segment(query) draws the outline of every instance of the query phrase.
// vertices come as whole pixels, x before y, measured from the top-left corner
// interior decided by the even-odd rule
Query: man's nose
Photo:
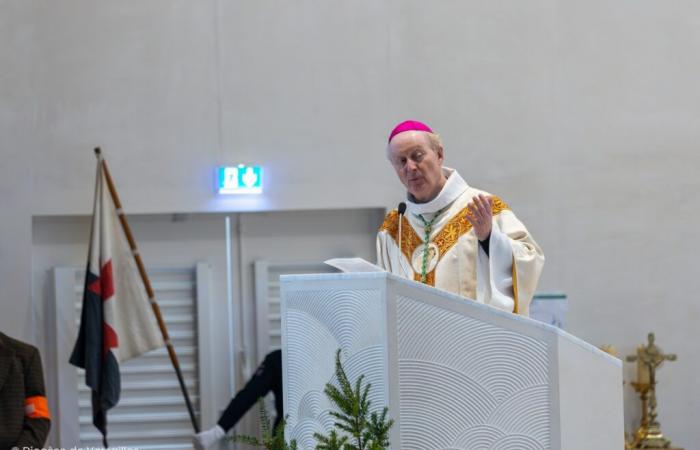
[[[412,171],[417,170],[417,166],[418,167],[416,162],[412,160],[408,160],[406,164],[406,168],[408,171]]]

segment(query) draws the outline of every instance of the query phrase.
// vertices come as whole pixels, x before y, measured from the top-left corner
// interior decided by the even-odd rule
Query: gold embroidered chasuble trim
[[[512,280],[513,286],[514,302],[514,306],[513,313],[518,314],[519,312],[518,290],[517,283],[518,283],[516,266],[515,259],[513,257],[512,266]]]
[[[432,241],[439,249],[438,263],[442,258],[456,243],[459,238],[470,231],[472,226],[466,218],[468,209],[466,206],[456,214],[440,231]],[[402,219],[401,251],[410,263],[412,260],[412,256],[417,247],[423,244],[423,240],[414,230],[404,215]],[[387,215],[379,231],[386,231],[398,245],[398,212],[392,209]],[[509,209],[508,205],[496,196],[492,196],[493,202],[492,215],[494,216],[505,210]],[[427,274],[426,285],[435,286],[435,268]],[[414,273],[414,281],[421,281],[421,273]]]

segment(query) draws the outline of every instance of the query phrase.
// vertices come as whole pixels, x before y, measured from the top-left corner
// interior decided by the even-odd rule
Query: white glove
[[[215,444],[221,439],[225,436],[226,432],[218,425],[206,431],[201,432],[197,434],[193,435],[192,440],[194,446],[196,450],[207,450]]]

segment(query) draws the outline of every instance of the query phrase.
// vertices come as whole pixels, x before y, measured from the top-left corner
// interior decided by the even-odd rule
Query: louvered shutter
[[[125,362],[121,366],[121,397],[118,405],[108,412],[108,438],[111,447],[128,447],[143,450],[168,449],[191,449],[192,426],[177,379],[166,350],[162,348]],[[196,412],[199,413],[199,390],[197,346],[196,273],[194,268],[180,269],[148,269],[149,277],[178,358],[186,385]],[[78,390],[80,443],[81,447],[101,447],[101,436],[92,423],[90,391],[85,384],[83,369],[78,369]],[[76,320],[79,320],[82,303],[84,272],[76,270],[75,285],[75,296]]]
[[[338,271],[332,267],[322,263],[288,262],[273,262],[265,260],[257,260],[255,264],[255,279],[256,289],[255,293],[258,339],[257,343],[258,355],[258,361],[262,361],[267,353],[273,350],[281,348],[281,320],[280,297],[280,275],[289,274],[333,273]]]

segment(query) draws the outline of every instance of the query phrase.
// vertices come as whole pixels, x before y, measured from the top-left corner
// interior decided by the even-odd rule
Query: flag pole
[[[168,330],[163,318],[148,276],[144,267],[140,254],[138,250],[125,214],[122,210],[122,206],[117,192],[113,182],[105,160],[101,154],[101,150],[98,146],[94,151],[101,164],[101,167],[105,176],[109,191],[116,208],[118,216],[138,268],[141,278],[143,282],[153,311],[155,315],[172,364],[176,372],[180,387],[183,394],[193,427],[197,434],[200,430],[196,420],[194,410],[186,388],[177,356],[170,340]]]

